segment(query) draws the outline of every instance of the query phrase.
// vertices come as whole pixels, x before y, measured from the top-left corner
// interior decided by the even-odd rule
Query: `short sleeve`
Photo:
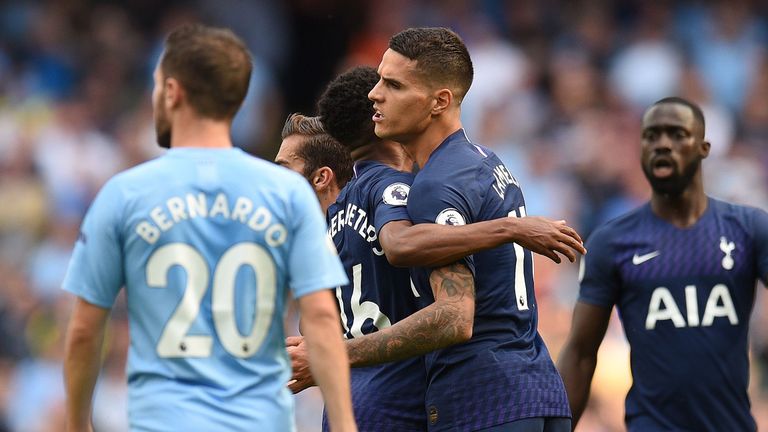
[[[480,208],[481,202],[471,203],[469,197],[477,195],[471,194],[464,190],[457,184],[434,181],[430,180],[415,183],[408,201],[408,212],[413,223],[436,223],[444,225],[462,225],[475,222],[471,208]],[[475,269],[472,255],[459,260],[466,264],[474,275]]]
[[[378,181],[372,192],[373,206],[375,210],[374,219],[374,225],[378,233],[386,223],[399,220],[410,220],[410,218],[407,207],[410,190],[413,179],[413,175],[408,173],[398,172],[394,170]]]
[[[320,206],[314,193],[306,182],[297,182],[291,198],[290,204],[293,223],[292,230],[292,240],[288,254],[288,261],[289,283],[295,298],[320,290],[348,284],[348,280],[338,256],[334,244],[326,233],[326,224]]]
[[[121,211],[124,207],[122,195],[115,179],[108,182],[97,195],[90,207],[84,219],[63,284],[63,288],[90,303],[105,308],[111,308],[117,295],[124,284],[123,255],[121,233]]]
[[[762,281],[764,285],[768,286],[768,213],[760,209],[755,209],[753,221],[753,230],[756,265],[758,276]]]
[[[608,229],[602,228],[594,232],[585,245],[588,253],[582,257],[580,273],[580,288],[579,301],[599,306],[610,308],[614,306],[618,300],[620,287],[620,282],[617,270],[614,265],[613,254],[610,242],[611,235]]]

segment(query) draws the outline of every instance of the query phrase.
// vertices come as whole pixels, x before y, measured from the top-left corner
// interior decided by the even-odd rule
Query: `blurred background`
[[[650,191],[638,164],[641,110],[660,97],[677,94],[698,102],[704,109],[713,154],[704,162],[706,190],[713,196],[768,209],[768,2],[757,0],[698,1],[432,0],[345,1],[341,0],[208,0],[192,1],[0,0],[0,365],[0,431],[57,431],[63,423],[62,340],[72,300],[59,289],[82,216],[101,185],[114,173],[161,154],[155,143],[150,97],[151,77],[165,34],[178,24],[195,21],[230,27],[245,40],[254,54],[255,68],[250,93],[234,124],[234,142],[248,151],[272,161],[279,145],[279,131],[288,112],[314,113],[313,103],[329,78],[353,65],[377,65],[391,35],[409,26],[449,26],[465,38],[475,65],[475,81],[463,105],[463,121],[471,140],[495,149],[524,187],[529,214],[567,219],[585,238],[598,225],[644,202]],[[579,431],[623,431],[623,398],[630,384],[627,345],[615,315],[602,346],[590,404]],[[98,431],[126,432],[125,354],[129,340],[124,305],[118,302],[112,316],[105,363],[97,389],[94,418]],[[578,289],[576,264],[555,265],[538,256],[536,279],[541,331],[555,359],[564,341]],[[752,409],[762,430],[768,427],[768,302],[759,293],[752,320]],[[296,398],[299,431],[318,431],[322,404],[317,391],[309,389]],[[295,316],[288,316],[287,323],[294,332]]]

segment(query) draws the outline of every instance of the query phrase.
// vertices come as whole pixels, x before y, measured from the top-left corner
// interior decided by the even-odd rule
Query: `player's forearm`
[[[474,310],[459,302],[448,301],[434,303],[389,327],[361,337],[351,339],[346,342],[351,367],[361,367],[401,360],[421,355],[459,343],[467,341],[472,336],[473,316]]]
[[[494,220],[459,226],[448,226],[436,224],[416,224],[391,235],[391,240],[384,249],[389,262],[393,265],[404,267],[434,267],[452,263],[463,257],[507,243],[515,235],[514,222],[510,223],[499,220]]]
[[[66,393],[66,426],[68,431],[77,432],[91,430],[91,412],[92,398],[100,367],[104,332],[103,328],[94,332],[74,330],[70,328],[67,337],[64,365],[64,373]]]
[[[597,359],[596,355],[579,354],[576,349],[566,346],[560,356],[557,366],[563,379],[572,413],[572,427],[575,428],[588,402],[592,378],[596,367]]]
[[[347,354],[339,331],[338,318],[332,316],[326,319],[315,319],[311,322],[305,323],[305,338],[309,354],[311,372],[323,395],[330,425],[332,431],[354,431],[354,418],[351,404],[349,368],[339,366],[348,364]]]

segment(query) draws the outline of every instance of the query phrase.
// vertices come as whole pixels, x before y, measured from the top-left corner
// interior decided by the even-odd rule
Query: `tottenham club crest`
[[[465,225],[465,220],[459,211],[454,208],[447,208],[439,213],[436,219],[436,224],[449,225]]]
[[[410,188],[410,186],[404,183],[397,182],[391,184],[384,190],[383,197],[383,201],[387,204],[391,205],[400,206],[407,205],[407,201]]]
[[[722,236],[720,240],[720,249],[725,255],[722,260],[721,264],[725,270],[729,270],[733,269],[735,263],[733,258],[732,253],[736,247],[734,242],[728,240],[726,237]]]

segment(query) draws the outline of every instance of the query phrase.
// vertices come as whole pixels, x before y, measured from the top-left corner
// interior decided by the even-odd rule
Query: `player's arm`
[[[571,427],[575,428],[586,406],[589,396],[590,388],[596,365],[598,349],[604,337],[610,317],[611,309],[606,307],[593,305],[579,301],[574,308],[571,330],[565,345],[558,359],[557,366],[564,382],[573,418]]]
[[[430,352],[469,340],[472,336],[475,302],[475,288],[473,275],[467,266],[459,262],[435,269],[430,273],[430,284],[434,294],[435,302],[390,327],[347,341],[347,347],[351,366],[359,367],[401,360]]]
[[[311,371],[317,382],[323,395],[330,425],[332,431],[357,431],[352,410],[349,382],[350,381],[347,354],[341,337],[342,333],[337,309],[330,290],[321,290],[302,296],[298,300],[302,324],[302,330],[306,341]]]
[[[67,329],[64,364],[64,374],[66,394],[66,430],[72,432],[91,431],[91,408],[94,389],[100,369],[102,347],[109,310],[93,305],[78,297]]]
[[[350,364],[354,367],[360,367],[400,360],[423,354],[468,340],[472,335],[475,300],[474,277],[465,264],[456,263],[433,270],[430,276],[430,282],[435,299],[434,303],[387,328],[345,341]],[[313,378],[306,370],[306,351],[302,336],[287,338],[286,342],[293,366],[293,377],[289,387],[295,394],[314,384]]]
[[[562,221],[554,221],[543,217],[528,216],[521,218],[509,217],[458,226],[451,226],[425,223],[413,225],[410,221],[402,220],[390,222],[383,226],[379,233],[379,239],[388,260],[392,265],[406,267],[430,267],[454,262],[463,257],[507,243],[516,243],[531,251],[545,256],[557,263],[562,262],[559,253],[567,257],[571,262],[575,261],[577,253],[582,254],[586,253],[582,240],[578,233]]]
[[[360,367],[400,360],[423,354],[468,340],[472,336],[475,300],[474,276],[464,264],[455,263],[432,271],[430,281],[436,302],[391,326],[364,336],[346,340],[346,346],[350,364],[354,367]],[[307,360],[306,345],[302,336],[294,336],[286,339],[287,350],[291,357],[293,374],[289,387],[293,392],[297,393],[315,384],[313,376],[307,369]]]

